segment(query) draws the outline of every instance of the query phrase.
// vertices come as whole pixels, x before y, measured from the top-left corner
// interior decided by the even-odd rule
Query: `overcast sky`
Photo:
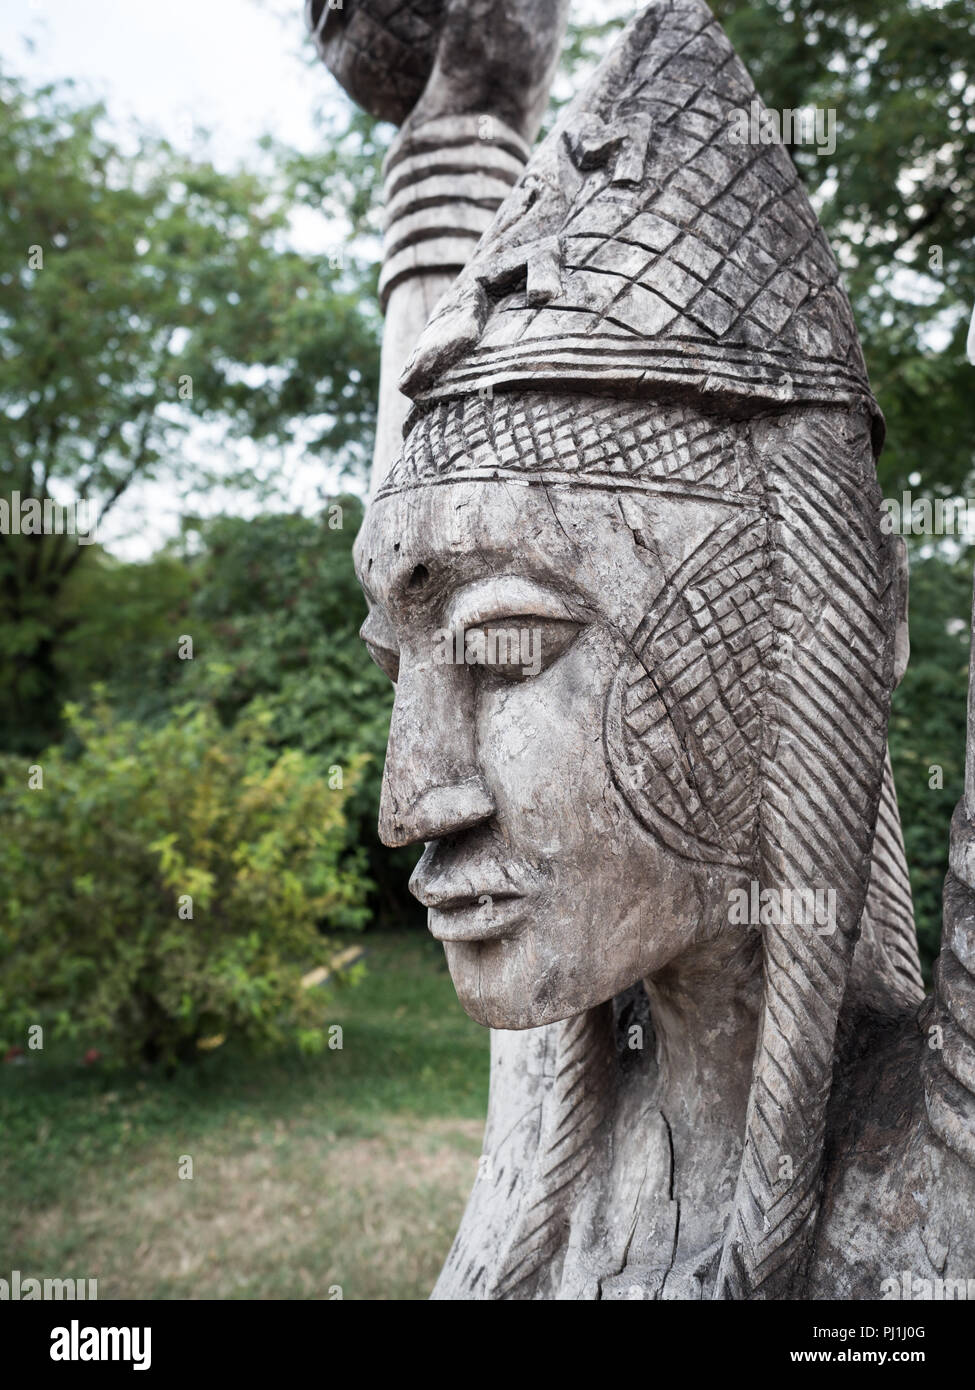
[[[8,67],[32,79],[74,78],[91,98],[105,98],[112,116],[123,122],[133,117],[156,128],[174,143],[185,147],[194,121],[212,130],[214,151],[222,164],[245,157],[256,138],[267,129],[290,143],[307,146],[313,142],[312,110],[335,86],[324,66],[311,67],[299,56],[306,42],[301,0],[119,0],[7,0],[0,8],[0,54]]]

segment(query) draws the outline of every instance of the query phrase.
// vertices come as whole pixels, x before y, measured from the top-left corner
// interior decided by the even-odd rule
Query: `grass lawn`
[[[457,1002],[440,946],[423,933],[365,935],[367,976],[357,988],[323,994],[323,1022],[342,1024],[344,1048],[310,1059],[294,1056],[257,1060],[234,1050],[232,1040],[171,1080],[141,1071],[110,1072],[44,1051],[23,1065],[0,1065],[0,1278],[19,1268],[22,1276],[98,1278],[98,1298],[325,1298],[336,1284],[346,1299],[424,1299],[430,1292],[476,1175],[488,1085],[488,1033],[468,1019]],[[193,1180],[178,1178],[183,1155],[192,1157]]]

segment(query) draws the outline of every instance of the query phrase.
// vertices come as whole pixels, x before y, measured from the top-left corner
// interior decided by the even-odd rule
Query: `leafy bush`
[[[226,730],[210,707],[182,708],[158,728],[121,721],[102,703],[89,718],[70,706],[66,716],[79,756],[54,746],[38,759],[43,785],[33,787],[24,759],[0,759],[0,880],[4,885],[0,939],[0,1045],[24,1044],[29,1025],[40,1023],[63,1037],[103,1045],[112,1058],[172,1062],[194,1056],[200,1039],[229,1032],[261,1047],[293,1041],[310,1052],[325,1045],[321,991],[302,989],[302,975],[327,961],[331,951],[319,928],[363,926],[366,879],[348,847],[345,808],[359,768],[344,768],[341,787],[330,787],[328,767],[299,750],[273,751],[266,741],[268,714],[254,708]]]
[[[112,704],[127,717],[144,724],[169,718],[174,707],[190,702],[212,704],[228,727],[256,704],[272,712],[266,741],[279,749],[296,748],[332,766],[362,761],[362,772],[347,811],[351,842],[364,849],[373,890],[369,905],[378,924],[426,921],[406,886],[419,851],[385,849],[377,837],[378,804],[393,690],[388,678],[373,664],[357,632],[368,611],[352,567],[352,545],[364,515],[361,499],[342,493],[325,501],[320,515],[268,514],[252,519],[220,517],[186,527],[186,548],[135,564],[120,562],[96,550],[75,576],[64,606],[70,630],[59,650],[64,698],[87,702],[92,684],[105,682]],[[193,636],[194,660],[176,659],[180,634]]]

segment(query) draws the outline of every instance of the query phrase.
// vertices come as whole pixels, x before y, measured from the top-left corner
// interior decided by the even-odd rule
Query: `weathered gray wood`
[[[493,1032],[491,1093],[481,1172],[434,1296],[442,1299],[835,1298],[945,1297],[945,1281],[975,1279],[975,830],[964,802],[954,820],[942,950],[933,997],[923,999],[903,845],[886,744],[890,696],[907,658],[904,547],[881,530],[876,461],[884,433],[835,261],[785,149],[731,140],[732,116],[758,97],[703,0],[661,0],[639,15],[520,175],[421,337],[401,384],[416,406],[356,543],[357,570],[371,606],[363,637],[397,683],[379,823],[388,845],[427,844],[411,884],[444,951],[462,1005]],[[409,190],[430,180],[431,205],[449,205],[451,181],[503,179],[527,134],[510,108],[496,111],[500,144],[479,152],[469,137],[486,89],[462,25],[443,43],[387,169],[389,310],[399,289],[434,275],[438,255],[455,267],[478,225],[459,216],[429,225]],[[502,23],[483,70],[502,71]]]
[[[377,489],[397,453],[411,402],[396,387],[403,367],[438,300],[465,264],[523,167],[542,118],[565,26],[568,0],[345,0],[333,9],[323,0],[306,0],[306,18],[321,56],[348,92],[372,114],[403,125],[384,165],[385,242],[380,294],[385,322],[377,432],[371,486]]]

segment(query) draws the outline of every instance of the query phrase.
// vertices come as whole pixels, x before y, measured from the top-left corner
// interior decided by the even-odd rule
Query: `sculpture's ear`
[[[909,597],[909,561],[907,544],[902,536],[893,536],[894,552],[895,622],[894,673],[895,688],[903,678],[908,663],[910,651],[908,609]]]

